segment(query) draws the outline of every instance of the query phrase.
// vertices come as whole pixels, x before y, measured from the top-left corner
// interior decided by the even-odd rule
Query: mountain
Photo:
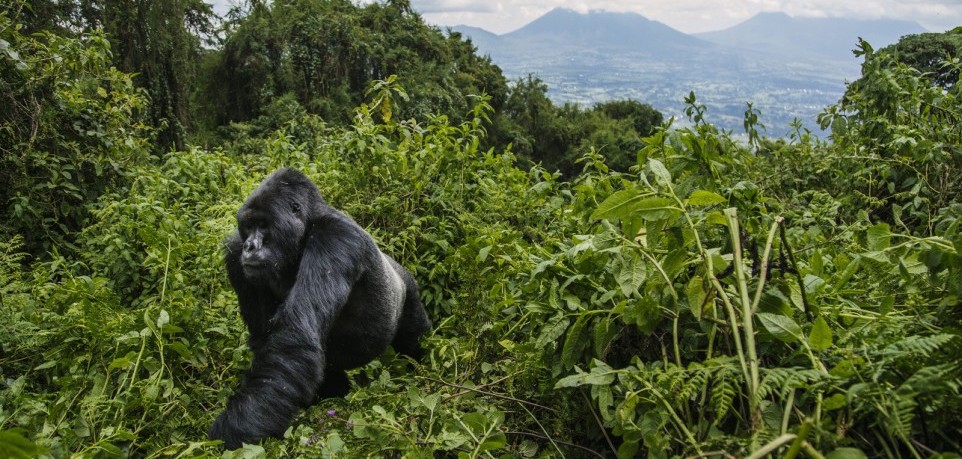
[[[566,55],[572,52],[579,53],[586,51],[609,53],[627,51],[665,55],[677,52],[715,46],[708,42],[673,29],[666,25],[634,13],[615,13],[600,11],[581,13],[566,8],[555,8],[539,18],[517,30],[503,35],[497,35],[479,28],[466,26],[455,26],[452,30],[470,38],[482,54],[489,54],[496,59],[500,57],[511,58],[532,53],[558,55]]]
[[[909,21],[885,19],[865,20],[838,18],[804,18],[792,17],[783,13],[759,13],[748,20],[724,30],[702,33],[695,36],[714,43],[727,46],[760,51],[783,56],[801,55],[807,57],[854,61],[852,51],[856,46],[859,37],[863,38],[877,49],[896,42],[904,35],[922,33],[928,31],[917,23]]]
[[[461,25],[448,28],[450,32],[456,32],[467,38],[470,38],[473,44],[480,50],[489,50],[494,48],[501,37],[498,35],[481,28]],[[488,54],[483,52],[480,54]]]
[[[516,43],[536,43],[540,45],[556,45],[569,46],[573,44],[579,47],[615,50],[631,49],[636,50],[643,48],[665,50],[708,45],[701,40],[634,13],[615,13],[603,11],[594,11],[584,14],[568,9],[557,8],[519,29],[502,36],[503,40]]]
[[[461,26],[450,29],[472,39],[480,54],[489,55],[510,80],[533,74],[548,84],[550,97],[557,103],[571,102],[586,105],[616,99],[632,99],[650,104],[668,116],[674,116],[683,123],[685,119],[683,100],[693,90],[699,102],[708,108],[708,120],[722,128],[740,132],[747,101],[760,110],[769,135],[780,136],[788,132],[788,124],[797,117],[812,127],[816,115],[843,95],[845,81],[859,77],[859,61],[850,53],[860,35],[877,47],[893,42],[901,35],[924,30],[915,23],[885,20],[873,21],[793,18],[783,14],[761,14],[729,29],[692,36],[637,14],[596,11],[581,13],[566,9],[555,9],[512,33],[497,35],[481,29]]]

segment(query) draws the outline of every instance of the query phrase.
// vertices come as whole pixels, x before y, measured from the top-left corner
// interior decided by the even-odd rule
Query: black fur
[[[250,332],[249,346],[253,354],[252,365],[225,409],[209,429],[210,439],[221,439],[230,450],[269,437],[281,436],[298,410],[311,405],[316,398],[345,395],[349,387],[345,370],[362,366],[382,354],[390,344],[399,352],[418,357],[422,351],[417,341],[431,326],[418,295],[418,287],[412,275],[393,259],[381,253],[371,236],[349,217],[326,204],[315,185],[299,171],[284,168],[269,176],[251,195],[237,213],[238,230],[227,242],[226,263],[230,281],[238,296],[242,317]]]

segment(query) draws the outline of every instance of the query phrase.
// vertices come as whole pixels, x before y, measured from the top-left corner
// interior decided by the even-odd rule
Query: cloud
[[[870,19],[887,18],[913,20],[930,29],[940,31],[962,24],[962,0],[675,0],[671,2],[660,0],[521,0],[506,2],[494,2],[483,0],[416,0],[411,3],[430,22],[440,25],[465,24],[479,26],[494,32],[503,33],[522,26],[556,7],[562,7],[584,12],[591,10],[604,10],[616,12],[634,12],[688,33],[726,28],[745,20],[760,12],[782,12],[799,17],[841,17]]]
[[[430,23],[441,26],[450,26],[462,24],[477,26],[498,33],[505,33],[529,23],[554,8],[562,7],[584,12],[591,10],[605,10],[615,12],[634,12],[687,33],[721,29],[732,26],[762,12],[782,12],[799,17],[840,17],[869,19],[888,18],[912,20],[933,31],[942,31],[962,24],[962,0],[675,0],[671,2],[660,0],[528,0],[502,1],[479,0],[412,0],[412,6]],[[215,5],[215,10],[223,14],[230,4],[241,0],[207,0]],[[363,5],[376,0],[354,0]]]
[[[497,13],[500,8],[500,2],[479,1],[467,0],[414,0],[410,3],[415,10],[423,14],[444,13]]]

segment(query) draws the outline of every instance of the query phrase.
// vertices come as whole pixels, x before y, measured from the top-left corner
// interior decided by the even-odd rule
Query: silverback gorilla
[[[345,371],[366,364],[383,353],[389,344],[398,352],[418,358],[421,353],[419,338],[432,326],[420,301],[416,281],[399,263],[379,250],[371,236],[349,217],[325,203],[316,186],[301,172],[282,168],[271,175],[250,195],[237,214],[238,231],[227,240],[226,263],[230,281],[237,294],[241,315],[250,333],[248,345],[253,354],[251,366],[240,385],[210,429],[209,438],[222,440],[227,448],[236,449],[243,443],[256,443],[266,437],[281,436],[298,410],[320,398],[346,395],[349,385]]]

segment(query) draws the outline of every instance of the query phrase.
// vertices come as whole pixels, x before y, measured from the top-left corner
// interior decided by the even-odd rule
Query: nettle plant
[[[799,209],[766,199],[750,181],[726,185],[722,171],[755,160],[715,131],[699,126],[653,135],[639,157],[645,164],[635,182],[617,178],[624,189],[612,193],[591,212],[592,232],[579,236],[544,259],[530,275],[544,305],[539,308],[545,319],[538,338],[554,375],[562,375],[554,387],[588,389],[599,424],[617,436],[606,441],[622,457],[634,457],[642,446],[650,458],[707,453],[715,450],[752,452],[756,458],[780,449],[793,458],[801,449],[814,456],[825,450],[850,455],[881,450],[893,456],[953,445],[954,439],[928,433],[932,424],[948,428],[960,405],[957,318],[957,222],[946,226],[943,236],[919,237],[893,233],[888,224],[863,220],[844,227],[831,227],[832,219],[812,218],[811,211],[837,212],[838,204]]]

